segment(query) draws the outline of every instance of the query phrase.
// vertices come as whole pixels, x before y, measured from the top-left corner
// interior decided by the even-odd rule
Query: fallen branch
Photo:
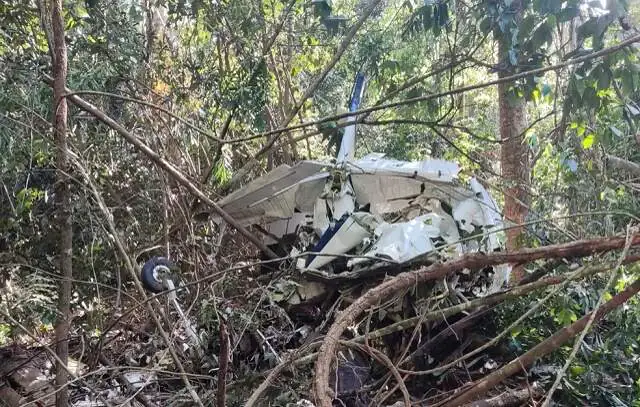
[[[270,371],[266,378],[252,394],[246,402],[244,407],[254,407],[262,395],[275,381],[281,372],[283,372],[289,365],[294,364],[299,360],[298,356],[304,353],[308,350],[308,346],[302,346],[291,354],[283,361]]]
[[[509,253],[473,254],[464,256],[458,260],[445,263],[434,264],[428,267],[414,271],[402,273],[370,290],[360,297],[338,316],[329,330],[319,351],[315,369],[314,390],[318,405],[322,407],[331,407],[332,401],[328,384],[330,368],[340,337],[346,328],[352,324],[367,309],[392,296],[419,283],[439,279],[466,268],[473,270],[508,263],[524,263],[545,258],[582,257],[597,253],[606,252],[622,248],[625,244],[626,239],[617,237],[601,239],[581,241],[532,249],[525,249]],[[636,234],[631,237],[631,246],[640,245],[640,234]]]
[[[123,126],[90,103],[76,95],[66,87],[64,91],[68,94],[67,99],[83,110],[91,114],[118,133],[138,150],[144,154],[152,161],[164,170],[174,179],[186,188],[191,193],[213,209],[222,219],[233,227],[242,235],[250,241],[257,247],[272,258],[278,258],[276,254],[263,244],[261,240],[245,228],[228,214],[219,206],[206,195],[179,170],[131,133]],[[43,74],[45,82],[51,85],[53,83],[51,78],[47,75]]]
[[[546,288],[550,286],[559,284],[567,280],[568,275],[546,277],[533,282],[512,288],[505,292],[495,294],[438,310],[432,311],[420,316],[409,318],[354,338],[353,342],[362,343],[366,340],[377,339],[398,332],[413,328],[416,324],[428,322],[458,314],[464,311],[471,310],[500,303],[506,300],[520,297],[537,290]],[[317,357],[317,351],[298,358],[291,357],[273,369],[263,373],[268,376],[260,387],[266,386],[258,393],[258,397],[276,379],[279,374],[290,366],[297,367],[303,366],[314,361]],[[609,270],[612,266],[601,265],[592,266],[580,273],[579,278],[584,278]],[[640,255],[626,257],[622,264],[630,264],[640,261]],[[314,350],[320,347],[321,342],[314,342],[308,345],[308,351]],[[295,354],[300,355],[302,351]]]
[[[552,385],[542,404],[542,407],[549,407],[554,392],[559,387],[563,377],[573,361],[594,321],[596,314],[594,312],[588,321],[583,331],[575,342],[572,351],[561,369],[557,374],[556,379]],[[602,291],[594,308],[597,309],[601,306],[614,283],[618,278],[620,272],[619,269],[629,250],[629,245],[626,244],[622,254],[609,278],[607,283]],[[629,237],[632,234],[630,226],[627,226],[627,233]],[[632,230],[637,231],[637,229]]]
[[[516,374],[524,368],[531,366],[534,362],[552,352],[582,331],[586,326],[592,317],[593,311],[572,324],[561,329],[545,340],[521,356],[515,359],[500,369],[474,383],[466,390],[461,394],[455,396],[440,405],[444,407],[454,407],[461,406],[480,396],[507,378]],[[633,284],[604,304],[595,311],[594,322],[600,320],[611,311],[617,308],[634,296],[640,291],[640,280],[636,280]]]
[[[415,351],[406,359],[413,359],[414,361],[429,354],[429,353],[433,347],[441,343],[452,335],[458,338],[462,337],[463,332],[472,325],[478,322],[477,320],[493,309],[493,308],[482,308],[475,312],[461,319],[448,327],[430,339],[419,345]]]
[[[226,401],[226,379],[229,363],[230,349],[229,336],[226,323],[220,316],[219,328],[220,332],[219,338],[220,342],[220,349],[218,361],[219,365],[217,381],[217,393],[216,397],[217,401],[217,407],[225,407]]]
[[[627,172],[636,177],[640,177],[640,165],[634,162],[629,161],[622,158],[607,154],[605,158],[607,163],[611,168]]]
[[[500,407],[521,406],[533,398],[541,395],[542,393],[540,387],[534,385],[531,389],[530,388],[512,391],[508,391],[495,397],[485,400],[479,400],[465,405],[464,407]]]
[[[89,186],[93,196],[101,211],[106,221],[109,232],[127,271],[137,290],[139,295],[146,300],[146,292],[137,274],[133,262],[128,254],[124,244],[120,238],[112,214],[107,207],[92,179],[83,165],[76,158],[75,162],[76,166],[82,174]],[[151,302],[143,301],[145,306],[161,336],[180,374],[180,376],[195,405],[205,407],[188,379],[187,374],[172,344],[171,340],[166,332],[158,315],[159,314],[166,318],[164,313],[158,302],[158,311],[155,310]]]

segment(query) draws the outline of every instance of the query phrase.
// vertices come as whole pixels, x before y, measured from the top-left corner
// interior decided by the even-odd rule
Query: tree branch
[[[255,137],[264,137],[286,132],[337,120],[352,116],[356,116],[368,113],[431,100],[493,86],[503,83],[513,82],[517,80],[551,71],[555,71],[566,67],[595,59],[612,53],[620,50],[628,46],[640,41],[640,35],[636,35],[618,44],[584,56],[562,62],[558,64],[531,70],[508,76],[495,80],[467,86],[451,90],[379,105],[374,106],[352,112],[347,112],[325,117],[314,121],[302,123],[288,127],[284,127],[261,133],[255,135]]]
[[[592,312],[586,315],[579,320],[568,326],[561,329],[551,336],[521,356],[513,360],[505,366],[480,380],[477,381],[461,394],[455,396],[451,399],[447,400],[439,405],[445,407],[457,407],[469,402],[475,398],[484,394],[493,387],[507,378],[516,374],[524,368],[531,366],[535,361],[547,355],[565,343],[584,329],[591,318],[595,321],[599,321],[606,315],[630,299],[640,291],[640,280],[636,280],[633,284],[597,309],[594,317]]]
[[[479,253],[467,255],[458,260],[445,263],[439,263],[414,271],[402,273],[370,290],[355,301],[338,316],[329,330],[319,351],[318,358],[315,369],[314,391],[319,407],[330,407],[332,403],[328,382],[330,367],[341,335],[348,326],[354,323],[357,318],[370,307],[399,292],[416,284],[441,278],[463,269],[475,269],[507,263],[524,263],[546,258],[580,257],[620,249],[625,245],[626,239],[617,237],[592,240],[586,240],[532,249],[525,249],[508,253],[497,253],[485,254]],[[636,234],[631,237],[631,246],[640,245],[640,234]]]
[[[73,243],[73,234],[71,200],[71,183],[69,175],[69,158],[67,134],[68,130],[67,119],[68,109],[67,102],[64,96],[67,77],[67,49],[65,41],[65,29],[63,17],[62,0],[53,0],[51,4],[51,24],[53,37],[49,44],[53,43],[53,47],[50,51],[53,58],[53,100],[52,107],[54,119],[54,134],[56,154],[56,172],[55,195],[56,222],[58,235],[58,259],[61,278],[58,293],[58,312],[55,330],[57,344],[56,351],[59,358],[56,368],[55,384],[60,390],[56,395],[56,407],[67,407],[69,402],[67,361],[68,363],[68,339],[72,317],[70,310],[71,293],[72,289]]]
[[[308,87],[289,113],[282,125],[286,128],[295,117],[304,104],[314,93],[340,59],[352,41],[358,31],[364,23],[381,1],[382,0],[372,0],[359,19],[344,37],[332,59]],[[274,131],[263,133],[262,136],[272,135],[262,148],[232,177],[229,186],[232,188],[247,175],[250,170],[257,164],[257,160],[270,150],[283,132],[283,131],[274,130]]]
[[[112,214],[108,209],[97,188],[83,165],[77,160],[76,165],[89,185],[92,194],[105,218],[109,232],[116,247],[120,255],[125,267],[137,290],[139,295],[145,300],[147,296],[141,282],[137,275],[133,262],[130,257],[124,244],[120,238]],[[200,407],[204,406],[197,393],[191,384],[188,378],[185,370],[177,354],[167,333],[163,328],[158,314],[164,315],[162,309],[156,301],[157,312],[151,302],[144,301],[145,306],[161,336],[180,374],[182,380],[194,403]]]
[[[144,154],[152,161],[168,173],[174,179],[207,205],[211,207],[224,221],[228,223],[257,247],[272,258],[278,258],[276,254],[263,244],[263,242],[234,219],[212,200],[207,196],[179,170],[132,134],[120,124],[93,105],[66,89],[67,93],[71,94],[68,98],[70,101],[83,110],[93,115],[102,122],[112,128],[137,149]],[[44,74],[44,81],[51,84],[51,78]]]
[[[624,171],[629,173],[636,177],[640,177],[640,165],[622,158],[608,154],[605,156],[607,164],[611,167],[615,169]]]

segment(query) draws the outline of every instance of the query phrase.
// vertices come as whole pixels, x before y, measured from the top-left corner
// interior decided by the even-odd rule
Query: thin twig
[[[573,65],[581,63],[604,56],[620,50],[628,46],[640,41],[640,35],[636,35],[614,46],[603,49],[581,57],[565,61],[558,64],[531,70],[494,80],[458,88],[448,91],[436,93],[432,94],[374,106],[362,109],[352,112],[347,112],[325,117],[317,120],[277,129],[257,134],[256,137],[264,137],[333,121],[353,116],[357,116],[368,113],[431,100],[467,92],[493,86],[504,83],[513,82],[534,75],[542,74],[551,71],[555,71]]]
[[[596,313],[593,311],[586,325],[578,338],[575,342],[572,350],[563,367],[558,372],[555,380],[548,392],[541,407],[549,407],[553,394],[560,384],[566,372],[576,356],[578,351],[580,348],[596,317]],[[631,246],[631,237],[638,230],[628,225],[627,230],[627,241],[621,255],[614,268],[612,273],[599,298],[594,308],[596,311],[604,303],[605,295],[608,294],[611,287],[617,278],[619,273],[619,269],[624,261]]]
[[[146,298],[146,293],[137,275],[133,262],[127,252],[126,248],[121,240],[112,215],[93,181],[86,169],[75,156],[74,163],[85,179],[107,223],[108,229],[128,272],[130,277],[133,281],[139,294],[142,298]],[[156,326],[176,366],[179,371],[184,384],[195,404],[201,407],[205,407],[187,377],[186,372],[174,348],[168,335],[163,328],[158,314],[165,315],[160,306],[157,311],[150,302],[145,302],[146,307]]]

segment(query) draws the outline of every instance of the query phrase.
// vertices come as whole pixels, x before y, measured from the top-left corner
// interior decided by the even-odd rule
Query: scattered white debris
[[[244,225],[266,222],[269,235],[265,237],[265,244],[275,244],[278,237],[298,235],[298,244],[294,246],[291,255],[310,253],[296,262],[298,269],[325,270],[338,273],[348,269],[370,265],[381,258],[398,263],[405,263],[444,246],[441,256],[454,257],[471,252],[491,252],[502,249],[501,240],[498,234],[504,225],[497,205],[485,188],[473,177],[465,188],[457,178],[459,168],[457,164],[441,160],[430,160],[407,162],[384,158],[383,154],[374,153],[358,160],[338,164],[313,161],[303,161],[292,167],[283,165],[223,199],[218,204],[233,217]],[[487,293],[497,292],[508,281],[510,270],[508,266],[495,267],[493,280]],[[333,267],[336,259],[348,253],[352,255],[347,262]],[[461,239],[463,233],[470,235],[481,233],[478,239]]]

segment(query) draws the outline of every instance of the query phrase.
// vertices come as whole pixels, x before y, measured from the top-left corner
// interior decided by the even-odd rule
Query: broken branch
[[[610,238],[581,241],[532,249],[525,249],[509,253],[473,254],[467,255],[458,260],[447,263],[440,263],[414,271],[402,273],[370,290],[353,303],[338,316],[329,330],[319,351],[315,371],[315,394],[319,406],[328,407],[332,405],[328,383],[330,368],[340,337],[346,328],[353,323],[366,309],[395,294],[416,284],[441,278],[460,270],[467,268],[472,270],[507,263],[523,263],[545,258],[582,257],[596,253],[606,252],[622,248],[626,242],[625,238],[616,237]],[[640,234],[636,234],[631,237],[631,246],[640,245]]]
[[[289,124],[296,116],[298,112],[309,98],[315,93],[318,88],[340,59],[351,43],[358,31],[381,1],[382,0],[373,0],[364,11],[358,20],[345,35],[331,60],[322,71],[307,88],[296,104],[289,113],[282,125],[286,128]],[[231,187],[237,184],[256,164],[258,159],[271,149],[283,131],[275,131],[263,133],[262,136],[273,135],[255,155],[233,176],[230,182]]]
[[[440,405],[444,407],[457,407],[469,402],[473,399],[484,394],[490,389],[507,378],[514,375],[523,369],[531,365],[537,360],[552,352],[582,331],[592,317],[593,312],[586,315],[579,320],[568,326],[561,329],[545,340],[521,356],[513,360],[508,364],[491,374],[476,382],[469,388],[461,394],[457,395]],[[595,311],[594,322],[600,320],[606,315],[626,302],[640,291],[640,280],[636,280],[633,284],[604,304]]]
[[[83,110],[91,114],[118,133],[138,150],[144,154],[152,161],[168,173],[174,179],[186,188],[191,193],[213,209],[222,219],[236,229],[237,231],[270,257],[277,258],[276,254],[263,244],[261,240],[251,233],[228,214],[212,200],[207,196],[179,170],[132,134],[123,126],[90,103],[76,95],[70,90],[65,88],[67,94],[67,99]],[[44,75],[44,81],[50,85],[54,82],[48,75]]]

